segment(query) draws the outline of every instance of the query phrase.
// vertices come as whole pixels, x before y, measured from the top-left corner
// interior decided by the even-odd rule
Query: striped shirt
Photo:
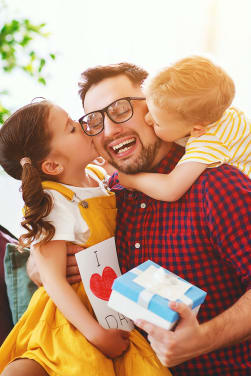
[[[199,162],[207,164],[210,167],[217,167],[222,164],[229,164],[237,168],[251,178],[251,121],[247,119],[244,113],[233,107],[226,110],[220,120],[208,126],[205,134],[199,137],[189,137],[186,147],[186,152],[178,164],[189,162]]]

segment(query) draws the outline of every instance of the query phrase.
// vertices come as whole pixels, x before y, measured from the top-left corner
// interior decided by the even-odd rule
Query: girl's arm
[[[36,262],[38,266],[43,286],[51,298],[58,308],[69,321],[93,344],[106,355],[112,358],[120,355],[125,351],[129,344],[128,337],[129,334],[119,330],[108,330],[100,326],[96,320],[92,317],[66,279],[66,241],[49,241],[46,245],[39,246],[35,246],[32,251]]]
[[[202,173],[207,168],[206,164],[198,162],[189,162],[176,166],[170,174],[148,173],[140,173],[132,175],[128,175],[120,172],[118,172],[120,184],[126,187],[138,190],[155,199],[159,200],[172,202],[177,200],[183,196]]]

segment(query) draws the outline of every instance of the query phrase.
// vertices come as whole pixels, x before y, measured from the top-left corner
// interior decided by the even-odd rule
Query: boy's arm
[[[49,241],[46,245],[35,246],[32,251],[37,265],[38,265],[42,283],[46,291],[58,308],[69,321],[92,343],[108,356],[112,357],[120,355],[128,346],[128,341],[125,334],[117,331],[119,333],[110,332],[99,325],[92,315],[90,314],[66,279],[66,241]],[[112,336],[117,349],[114,349],[111,341]]]
[[[183,196],[207,167],[206,164],[198,162],[187,162],[175,167],[170,174],[148,173],[140,173],[132,175],[128,175],[120,172],[118,172],[120,184],[128,188],[136,189],[153,198],[158,200],[174,202]]]

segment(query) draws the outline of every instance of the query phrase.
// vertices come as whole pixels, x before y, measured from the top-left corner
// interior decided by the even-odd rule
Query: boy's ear
[[[192,128],[190,135],[193,137],[199,137],[203,135],[206,131],[206,127],[202,125],[194,125]]]
[[[62,173],[64,169],[62,165],[60,163],[50,160],[44,160],[46,161],[42,162],[41,168],[43,172],[44,173],[48,175],[58,175]]]

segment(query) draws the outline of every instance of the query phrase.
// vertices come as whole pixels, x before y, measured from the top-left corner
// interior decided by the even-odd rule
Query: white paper
[[[98,321],[104,328],[116,328],[129,331],[133,329],[133,325],[130,319],[115,311],[107,305],[110,295],[113,278],[121,275],[117,255],[114,237],[113,237],[81,251],[76,254],[76,258],[80,272],[81,278],[87,295],[92,306]]]

